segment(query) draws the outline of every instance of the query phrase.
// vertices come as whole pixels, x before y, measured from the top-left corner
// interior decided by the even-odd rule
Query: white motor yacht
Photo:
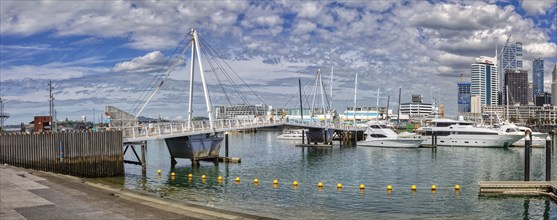
[[[528,132],[532,134],[532,147],[545,147],[546,141],[546,137],[549,135],[546,133],[537,132],[533,132],[530,128],[522,126],[518,126],[514,124],[506,124],[501,126],[498,130],[500,134],[511,135],[521,135],[524,137],[512,144],[512,146],[519,147],[524,147],[525,145],[525,136],[526,132]]]
[[[289,130],[284,130],[283,133],[278,136],[277,137],[278,140],[302,140],[302,134],[304,130],[305,129],[287,129]]]
[[[435,119],[431,121],[430,126],[418,128],[416,131],[417,134],[423,136],[425,139],[421,146],[433,146],[432,137],[434,133],[437,138],[437,146],[448,147],[507,147],[524,137],[524,135],[508,134],[509,135],[501,134],[497,131],[492,129],[474,126],[473,122],[460,121],[449,119]]]
[[[403,148],[417,148],[424,141],[419,136],[411,135],[407,135],[403,137],[400,136],[394,131],[384,124],[369,124],[364,133],[366,138],[362,141],[357,142],[357,146],[376,147]]]

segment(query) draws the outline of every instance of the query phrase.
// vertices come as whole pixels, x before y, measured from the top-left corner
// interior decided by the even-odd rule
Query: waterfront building
[[[544,105],[546,106],[486,106],[482,107],[482,112],[487,115],[493,115],[494,119],[493,123],[497,123],[507,117],[509,122],[530,126],[535,126],[541,128],[553,127],[557,126],[557,106]],[[485,123],[490,124],[486,120]]]
[[[540,58],[534,58],[532,64],[533,84],[534,82],[533,89],[533,97],[536,97],[544,93],[544,60]]]
[[[347,107],[347,109],[340,115],[340,119],[346,121],[350,121],[355,119],[357,121],[366,121],[382,119],[386,119],[387,117],[391,117],[392,113],[392,110],[385,107],[367,107],[363,106],[365,107],[356,107],[354,112],[354,107]]]
[[[483,56],[477,57],[475,63],[471,65],[471,95],[475,95],[480,97],[480,103],[482,106],[489,105],[497,105],[498,103],[499,80],[498,71],[496,63],[496,58]]]
[[[528,72],[524,70],[505,70],[505,77],[504,84],[506,89],[502,93],[510,100],[503,104],[508,105],[528,105]]]
[[[412,102],[406,103],[401,103],[400,106],[400,113],[403,114],[416,118],[417,117],[425,117],[434,113],[434,104],[424,103],[421,95],[413,95],[412,98]]]
[[[557,105],[557,62],[554,67],[553,65],[553,70],[551,74],[553,78],[553,83],[551,83],[551,104],[556,105]]]
[[[470,112],[471,108],[471,82],[459,82],[457,83],[458,87],[458,108],[459,112]]]
[[[267,116],[270,110],[272,110],[272,106],[265,105],[261,104],[257,105],[251,105],[241,104],[239,105],[219,106],[215,106],[215,114],[217,119],[253,119],[258,116]]]

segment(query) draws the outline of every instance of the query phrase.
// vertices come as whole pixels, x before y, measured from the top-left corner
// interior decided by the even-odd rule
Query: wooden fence
[[[88,132],[56,132],[25,134],[26,133],[0,133],[0,162],[3,164],[76,176],[81,177],[103,177],[120,176],[124,175],[122,131]]]

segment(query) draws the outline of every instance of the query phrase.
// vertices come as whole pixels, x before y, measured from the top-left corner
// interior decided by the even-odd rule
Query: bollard
[[[546,139],[546,144],[545,148],[546,150],[545,154],[546,160],[546,174],[545,172],[546,177],[546,181],[551,181],[551,164],[552,166],[551,157],[551,143],[552,145],[551,137],[548,135]]]
[[[524,176],[524,181],[529,181],[530,173],[530,147],[531,143],[528,134],[526,134],[525,139],[525,147],[524,152],[525,150],[525,155]]]

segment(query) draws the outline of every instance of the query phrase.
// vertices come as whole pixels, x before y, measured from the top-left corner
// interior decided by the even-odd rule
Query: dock
[[[294,146],[299,147],[306,147],[323,148],[330,148],[334,145],[330,144],[297,144]]]
[[[557,181],[479,181],[480,189],[480,195],[484,196],[491,195],[541,195],[548,196],[557,202]]]

